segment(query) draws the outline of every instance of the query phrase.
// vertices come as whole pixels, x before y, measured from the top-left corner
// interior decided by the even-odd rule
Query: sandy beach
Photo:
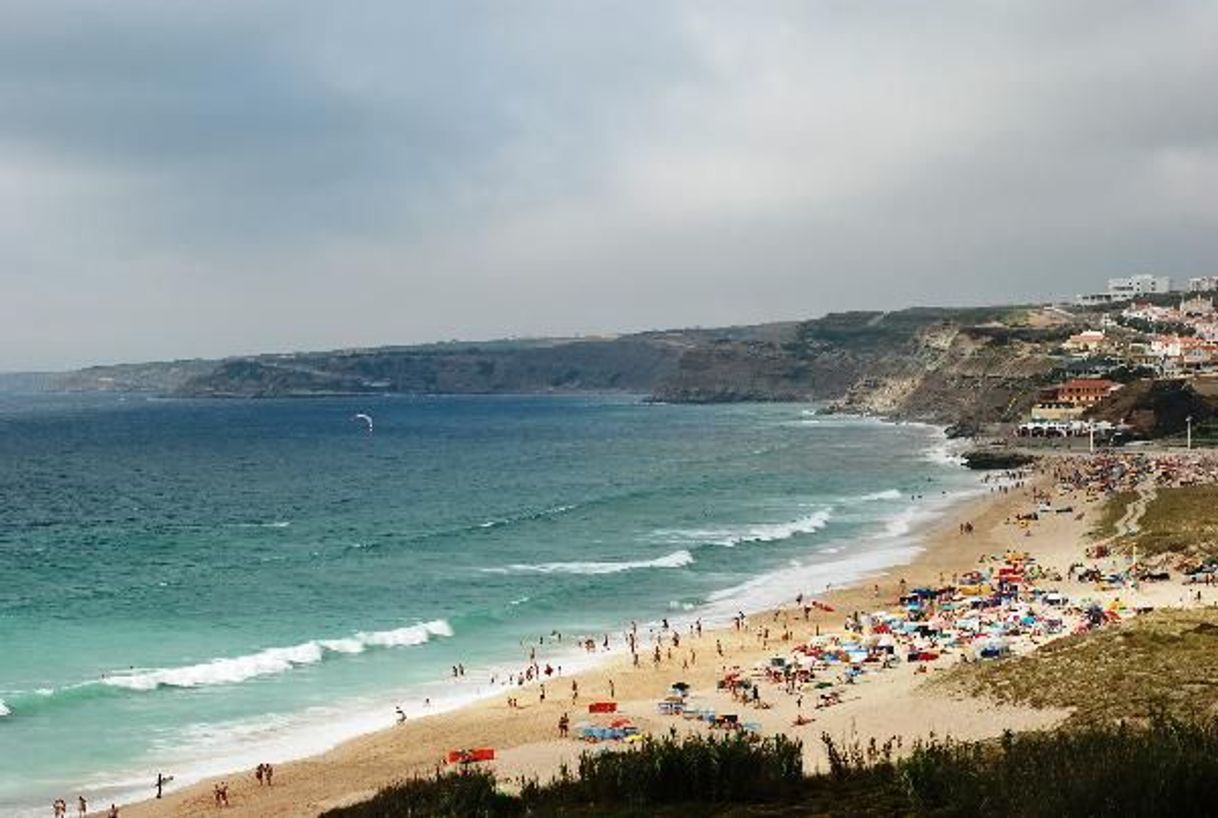
[[[708,730],[704,723],[657,714],[656,704],[678,680],[690,685],[697,703],[758,723],[762,734],[787,733],[803,739],[806,770],[825,766],[821,733],[844,741],[899,738],[903,745],[932,734],[974,739],[997,736],[1005,730],[1045,729],[1064,720],[1068,712],[996,705],[988,701],[949,696],[927,689],[927,682],[960,658],[946,655],[924,666],[906,662],[842,688],[841,703],[821,710],[776,688],[764,690],[765,710],[746,707],[715,686],[733,665],[745,669],[814,635],[842,632],[847,613],[895,606],[902,588],[940,584],[990,558],[1011,550],[1030,553],[1040,566],[1065,575],[1069,565],[1081,559],[1103,501],[1080,491],[1060,491],[1044,472],[1023,483],[968,499],[916,533],[924,550],[909,564],[895,567],[850,586],[817,595],[833,612],[815,609],[808,616],[792,599],[790,608],[749,615],[745,628],[708,629],[700,636],[683,631],[679,648],[664,647],[659,664],[653,664],[652,647],[643,634],[640,667],[633,668],[629,654],[619,648],[591,671],[546,681],[547,699],[541,703],[537,683],[512,690],[521,706],[508,707],[508,692],[461,709],[392,726],[393,714],[386,714],[387,729],[346,742],[319,756],[276,765],[274,787],[259,786],[251,770],[205,781],[121,809],[123,817],[215,815],[213,787],[226,780],[230,805],[223,814],[237,816],[314,816],[327,809],[365,799],[384,786],[413,775],[434,773],[449,749],[492,746],[498,754],[492,766],[502,780],[552,776],[562,764],[572,765],[591,745],[573,738],[559,739],[557,723],[565,712],[574,724],[588,719],[587,702],[609,699],[612,685],[619,712],[648,734]],[[1183,602],[1177,583],[1142,586],[1127,604],[1164,606]],[[1035,507],[1034,490],[1046,491],[1052,502],[1071,505],[1072,512],[1043,514],[1033,525],[1013,525],[1014,516]],[[578,684],[579,699],[572,702],[572,681]],[[1035,648],[1025,640],[1016,651]],[[792,643],[780,638],[789,627]]]

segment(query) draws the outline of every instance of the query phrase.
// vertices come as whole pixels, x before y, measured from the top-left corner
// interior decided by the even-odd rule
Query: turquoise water
[[[911,522],[973,483],[945,457],[940,433],[930,427],[821,416],[793,405],[666,406],[620,397],[516,397],[228,402],[158,401],[138,397],[9,397],[0,398],[0,814],[11,814],[83,791],[98,802],[146,794],[157,770],[178,774],[178,780],[322,749],[342,737],[391,723],[394,704],[421,713],[425,696],[437,710],[488,692],[490,673],[520,668],[528,644],[549,633],[618,635],[628,619],[721,618],[838,581],[909,555]],[[549,639],[541,654],[572,666],[579,660]],[[468,667],[465,680],[453,683],[448,669],[459,661]],[[359,411],[374,417],[374,432],[351,416]]]

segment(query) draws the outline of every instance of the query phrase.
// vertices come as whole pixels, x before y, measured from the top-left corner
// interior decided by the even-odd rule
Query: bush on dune
[[[970,743],[941,738],[917,744],[906,758],[894,759],[893,744],[840,746],[825,736],[830,772],[803,777],[799,743],[782,737],[753,743],[738,739],[649,740],[620,752],[585,753],[577,776],[564,773],[551,783],[526,782],[517,796],[498,793],[492,773],[462,770],[389,788],[367,803],[328,812],[322,818],[507,818],[513,816],[604,818],[693,815],[747,818],[766,816],[1011,816],[1041,818],[1065,816],[1161,818],[1211,815],[1218,800],[1218,720],[1179,720],[1160,713],[1144,725],[1096,725],[1004,736],[1000,741]]]

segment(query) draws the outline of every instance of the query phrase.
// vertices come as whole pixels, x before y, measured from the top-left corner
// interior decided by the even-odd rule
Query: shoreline
[[[521,688],[493,687],[454,708],[409,719],[405,726],[395,726],[387,716],[385,726],[342,740],[325,751],[277,763],[275,795],[300,785],[292,783],[323,777],[334,781],[320,793],[292,793],[293,806],[278,814],[307,815],[369,797],[381,787],[414,774],[432,773],[446,749],[469,746],[495,745],[500,758],[495,767],[501,779],[540,774],[543,780],[562,763],[573,763],[588,745],[570,741],[566,751],[550,746],[561,705],[570,703],[565,694],[572,679],[586,695],[607,696],[607,679],[616,679],[617,697],[624,711],[641,722],[650,708],[642,702],[656,699],[663,686],[650,668],[633,669],[623,645],[607,653],[597,653],[586,668],[546,682],[551,698],[545,705],[535,701],[539,688],[536,682]],[[993,495],[979,490],[960,491],[927,519],[916,521],[903,536],[909,559],[855,570],[850,581],[833,582],[828,590],[805,589],[843,612],[860,603],[875,602],[868,589],[878,583],[895,585],[897,574],[919,576],[948,563],[961,567],[959,553],[943,554],[946,536],[957,520],[977,518],[997,507],[1004,509],[1016,502],[1016,495]],[[272,792],[257,790],[250,775],[239,773],[207,775],[167,793],[165,798],[127,802],[121,811],[123,816],[204,815],[213,810],[211,788],[216,781],[229,781],[233,815],[257,815],[270,805],[257,803]],[[707,628],[700,640],[683,642],[703,663],[681,671],[662,665],[660,673],[704,677],[713,666],[715,640],[724,641],[725,660],[744,661],[763,652],[732,631],[725,615],[723,627]],[[808,623],[826,633],[840,630],[841,615],[816,612]],[[511,692],[526,703],[520,710],[504,712],[503,698]],[[753,622],[778,615],[773,607],[750,612]],[[693,621],[695,615],[682,612],[673,622]]]
[[[424,695],[431,695],[434,707],[428,718],[441,718],[438,711],[450,712],[507,693],[484,681],[494,667],[520,667],[522,650],[513,639],[504,656],[490,656],[480,670],[471,667],[468,680],[450,684],[443,670],[420,685],[356,698],[354,692],[337,688],[336,695],[348,699],[336,706],[280,715],[271,714],[272,704],[242,723],[217,723],[205,730],[101,774],[74,775],[75,785],[95,804],[120,800],[130,805],[151,793],[148,772],[160,769],[177,776],[174,787],[231,773],[270,758],[277,763],[320,755],[344,743],[392,726],[394,703],[419,716]],[[857,574],[859,582],[891,562],[907,562],[917,548],[908,536],[886,537],[883,530],[890,522],[904,533],[911,518],[922,529],[921,516],[931,510],[936,518],[950,511],[947,502],[937,506],[940,487],[954,495],[964,484],[955,479],[967,473],[957,466],[945,467],[949,443],[934,424],[904,422],[889,424],[881,418],[834,416],[825,422],[878,428],[864,432],[869,436],[883,432],[881,426],[915,426],[908,452],[913,470],[901,469],[899,482],[889,482],[886,471],[862,486],[824,497],[824,508],[855,520],[867,520],[864,533],[835,535],[826,531],[776,553],[797,557],[814,575],[800,586],[807,591],[819,591],[822,576],[840,586],[848,573]],[[666,603],[670,596],[658,596],[653,607],[616,606],[615,625],[608,627],[615,643],[620,643],[621,626],[632,610],[658,622],[662,615],[689,621],[706,610],[706,600],[724,594],[717,613],[703,613],[704,624],[712,618],[726,622],[739,605],[750,611],[762,609],[773,577],[756,573],[763,570],[783,577],[792,573],[782,562],[762,565],[742,547],[724,563],[729,565],[710,586],[715,596],[678,597],[698,604],[697,611],[678,610],[678,603]],[[576,671],[575,657],[600,666],[617,661],[621,654],[588,656],[568,646],[561,657],[549,652],[551,641],[547,635],[547,659],[565,665],[569,674]],[[927,505],[915,509],[902,497],[926,475],[937,479],[933,491],[927,483]],[[40,800],[12,801],[14,811],[41,815]],[[797,525],[779,512],[781,519],[772,525],[781,528]],[[788,536],[768,533],[755,535],[763,542]],[[735,584],[751,578],[759,580],[759,589]],[[754,521],[742,526],[742,530],[768,526]],[[882,564],[860,567],[860,560]],[[826,554],[821,551],[844,550],[843,554]]]

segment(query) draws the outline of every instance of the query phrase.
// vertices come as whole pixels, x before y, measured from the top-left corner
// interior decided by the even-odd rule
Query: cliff
[[[972,309],[916,308],[897,311],[835,313],[807,321],[736,327],[649,332],[612,337],[457,343],[237,357],[216,361],[184,361],[92,368],[58,377],[52,387],[61,390],[98,389],[151,392],[181,397],[293,397],[375,393],[464,394],[617,391],[645,394],[658,401],[690,402],[831,400],[834,410],[966,424],[1013,418],[1030,404],[1037,387],[1047,382],[1054,367],[1053,349],[1077,326],[1064,319],[1045,319],[1048,312],[1016,306]]]

